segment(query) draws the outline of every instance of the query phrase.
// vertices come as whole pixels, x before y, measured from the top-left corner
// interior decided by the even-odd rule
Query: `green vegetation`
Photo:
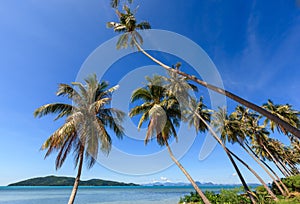
[[[286,186],[290,192],[295,192],[300,193],[300,175],[294,175],[296,176],[286,177],[288,178],[283,178],[281,179],[282,181]],[[277,186],[272,183],[272,190],[278,195],[280,195],[280,193]]]
[[[251,203],[249,199],[243,194],[239,193],[243,190],[240,188],[234,188],[236,189],[226,190],[224,189],[219,192],[221,193],[216,193],[211,191],[207,191],[206,190],[205,195],[211,203],[218,204],[246,204]],[[201,204],[203,203],[198,194],[191,192],[190,195],[187,195],[180,199],[179,203],[197,203]]]
[[[205,195],[211,203],[216,204],[247,204],[251,203],[250,199],[243,193],[241,188],[234,188],[236,189],[225,190],[221,190],[219,194],[211,191],[205,191]],[[257,186],[254,192],[255,202],[258,204],[293,204],[300,203],[300,196],[299,187],[297,190],[299,191],[293,191],[290,187],[291,192],[289,196],[278,196],[279,200],[278,201],[274,201],[263,186]],[[190,194],[180,198],[179,203],[192,204],[201,204],[203,203],[199,195],[195,192],[191,192]],[[299,183],[300,179],[299,180],[300,174],[291,178],[285,179],[287,186],[295,186],[294,183]]]
[[[75,179],[76,178],[68,177],[46,176],[48,177],[42,177],[34,178],[26,180],[11,184],[8,185],[10,186],[73,186]],[[120,182],[112,181],[97,179],[90,179],[92,180],[82,181],[79,182],[79,186],[138,186],[137,184],[129,183],[124,183]]]

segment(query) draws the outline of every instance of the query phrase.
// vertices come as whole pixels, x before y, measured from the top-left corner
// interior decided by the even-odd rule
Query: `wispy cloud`
[[[232,59],[225,59],[225,64],[226,70],[224,78],[225,87],[230,90],[236,91],[243,94],[247,93],[254,94],[258,91],[264,91],[271,95],[279,91],[274,88],[286,89],[285,90],[295,86],[299,88],[299,84],[296,80],[296,76],[299,75],[299,71],[295,67],[299,66],[300,61],[298,55],[300,48],[300,40],[299,36],[300,30],[300,18],[291,18],[288,26],[282,30],[274,27],[275,33],[266,35],[262,34],[262,26],[261,22],[263,17],[257,12],[256,4],[254,3],[248,19],[246,42],[244,49]],[[273,36],[269,40],[265,36]],[[263,25],[266,26],[273,26],[271,25]]]

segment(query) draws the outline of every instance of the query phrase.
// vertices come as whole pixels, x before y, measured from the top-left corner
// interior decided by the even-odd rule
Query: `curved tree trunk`
[[[287,177],[292,176],[292,172],[290,171],[282,160],[277,157],[276,158],[277,160],[280,165],[285,171],[288,175],[289,176]]]
[[[288,177],[288,173],[282,168],[278,162],[278,161],[271,152],[267,149],[265,145],[261,142],[260,144],[264,149],[267,153],[272,159],[275,164],[282,174],[286,177]]]
[[[239,161],[254,175],[255,175],[256,178],[260,181],[267,191],[271,197],[274,201],[278,201],[278,199],[275,195],[270,189],[260,176],[248,165],[236,155],[232,152],[229,149],[228,151]]]
[[[82,169],[83,161],[83,154],[84,152],[83,145],[80,150],[78,170],[77,176],[76,176],[72,191],[69,199],[68,204],[73,204],[76,196],[80,180],[81,173]]]
[[[255,199],[253,195],[253,193],[249,188],[240,171],[231,155],[228,149],[222,141],[216,134],[215,132],[207,122],[196,112],[195,113],[200,120],[205,124],[213,136],[222,147],[226,153],[231,162],[235,169],[241,181],[244,188],[244,189],[248,195],[250,199],[252,204],[254,204],[256,203]]]
[[[254,156],[253,153],[248,150],[243,144],[239,142],[240,146],[256,161],[261,167],[269,176],[273,181],[278,188],[282,195],[287,196],[287,193],[282,189],[280,185],[276,180],[269,170],[261,163],[259,159]]]
[[[255,154],[255,157],[261,161],[273,174],[280,183],[281,185],[284,189],[288,196],[290,193],[288,189],[284,183],[283,183],[281,179],[274,171],[266,162],[259,158],[258,154],[257,156],[256,154],[247,143],[245,143],[247,147],[252,153],[254,156]]]
[[[252,103],[230,92],[210,84],[199,79],[195,76],[190,75],[177,69],[174,69],[165,64],[153,57],[142,48],[135,39],[136,38],[132,37],[136,46],[137,46],[138,50],[140,51],[149,58],[156,63],[167,70],[181,75],[203,86],[220,94],[224,95],[241,104],[263,115],[269,119],[273,121],[284,128],[286,131],[291,133],[295,136],[300,139],[300,130],[294,127],[288,123],[276,116],[271,113],[263,108]]]
[[[290,168],[291,175],[299,174],[299,172],[296,166],[289,161],[290,160],[285,159],[285,161]]]
[[[180,169],[185,175],[199,195],[205,204],[210,204],[210,202],[206,197],[189,174],[179,162],[175,157],[173,154],[173,153],[167,141],[165,141],[165,143],[166,145],[171,158],[174,162]]]

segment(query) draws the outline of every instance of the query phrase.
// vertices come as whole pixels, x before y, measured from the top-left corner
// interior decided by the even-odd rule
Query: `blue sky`
[[[114,12],[109,6],[109,0],[92,0],[88,1],[78,0],[22,0],[0,1],[0,70],[0,91],[1,95],[0,106],[0,153],[1,171],[0,186],[26,178],[53,174],[75,176],[76,172],[73,165],[73,159],[69,158],[61,169],[56,171],[54,165],[55,155],[43,160],[44,152],[39,151],[41,144],[63,121],[53,122],[53,117],[46,117],[42,119],[34,119],[33,111],[41,105],[62,100],[54,96],[58,83],[69,83],[75,80],[81,66],[85,60],[99,45],[116,36],[113,31],[106,28],[106,22],[117,19]],[[225,88],[259,105],[271,99],[276,103],[288,103],[300,111],[299,89],[300,63],[300,8],[296,0],[261,1],[217,0],[207,1],[191,0],[187,2],[180,0],[151,1],[138,1],[140,7],[136,17],[141,20],[148,20],[153,28],[172,31],[187,37],[203,48],[215,64],[222,78]],[[240,183],[232,167],[222,150],[218,146],[207,159],[199,161],[198,157],[203,138],[198,136],[192,146],[182,159],[180,160],[195,180],[219,183]],[[120,174],[96,164],[91,170],[84,169],[82,179],[99,178],[128,182],[147,183],[156,180],[187,181],[176,165],[155,174],[140,176]],[[141,142],[135,147],[125,137],[124,141],[113,141],[125,149],[135,149],[137,153],[147,147],[152,151],[162,150],[154,142],[145,148]],[[237,147],[233,145],[232,150],[238,153],[262,175],[265,180],[269,181],[266,175]],[[135,66],[150,65],[150,61],[138,55],[139,62],[130,61]],[[248,182],[257,182],[255,178],[241,167]],[[134,69],[124,62],[122,68],[122,74]],[[113,73],[107,76],[112,81],[118,81],[117,77]],[[229,108],[236,104],[228,99]],[[172,59],[165,56],[166,63],[175,64],[167,60]],[[284,140],[283,136],[273,135]],[[145,165],[140,163],[141,168]]]

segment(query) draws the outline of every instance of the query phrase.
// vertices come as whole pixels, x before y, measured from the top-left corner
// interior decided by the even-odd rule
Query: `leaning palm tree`
[[[239,129],[243,131],[241,132],[243,136],[243,137],[236,138],[236,140],[241,147],[260,165],[273,181],[280,191],[284,196],[288,196],[289,192],[287,188],[273,169],[256,154],[255,153],[250,146],[248,141],[246,137],[252,139],[256,137],[260,137],[264,138],[268,137],[269,132],[266,130],[264,126],[259,126],[259,122],[260,116],[252,112],[247,108],[240,106],[235,107],[235,112],[231,113],[230,116],[231,119],[239,124]],[[281,184],[284,189],[284,191],[280,186]]]
[[[227,142],[234,143],[244,139],[244,135],[241,129],[240,129],[238,121],[232,120],[232,118],[228,116],[227,111],[224,109],[220,108],[218,112],[215,112],[214,117],[213,124],[216,128],[216,131],[220,133],[222,142],[224,143]],[[277,198],[260,176],[247,164],[241,159],[231,151],[226,148],[229,153],[233,156],[247,168],[261,183],[267,191],[273,200],[278,200]],[[239,175],[243,185],[244,185],[245,190],[250,191],[247,185],[242,176],[240,176],[241,174],[238,168],[236,168],[238,175]],[[251,199],[251,193],[250,195],[249,193],[250,197]]]
[[[270,100],[268,100],[262,107],[264,108],[274,115],[275,115],[279,118],[285,121],[294,127],[299,129],[300,127],[300,120],[299,115],[300,117],[300,112],[296,110],[293,109],[291,105],[287,104],[283,105],[279,104],[275,104]],[[292,143],[293,139],[293,138],[290,134],[289,136],[289,131],[283,126],[267,118],[265,118],[264,123],[267,127],[268,124],[273,133],[276,128],[279,133],[282,133],[288,136]]]
[[[117,43],[117,49],[124,48],[128,47],[128,40],[131,47],[136,47],[140,51],[146,56],[159,65],[165,69],[183,76],[190,80],[191,80],[203,86],[220,94],[224,95],[241,104],[261,114],[283,127],[288,132],[289,132],[295,136],[300,139],[300,132],[299,128],[295,127],[279,117],[271,113],[263,108],[244,99],[230,92],[223,89],[207,83],[207,82],[201,80],[194,76],[181,71],[178,69],[174,69],[160,61],[152,56],[141,47],[143,40],[139,33],[136,31],[140,29],[142,30],[152,28],[148,22],[143,22],[138,24],[134,16],[130,9],[125,5],[123,9],[126,12],[122,13],[120,11],[116,11],[119,18],[119,22],[110,22],[106,24],[110,28],[114,28],[114,32],[121,32],[125,34],[121,35]]]
[[[280,178],[277,175],[266,163],[259,159],[259,158],[250,147],[246,138],[246,136],[255,134],[260,136],[263,137],[265,133],[266,134],[268,133],[263,126],[259,126],[258,123],[258,115],[252,112],[248,109],[241,106],[237,106],[235,110],[229,117],[231,119],[231,123],[235,123],[238,124],[238,129],[240,132],[240,134],[233,134],[229,136],[227,138],[233,142],[236,142],[247,152],[249,156],[251,156],[269,176],[271,178],[282,194],[282,195],[286,196],[290,193],[289,192],[285,185],[281,182]],[[286,190],[283,190],[277,180],[279,180],[281,184],[284,188]],[[253,136],[251,137],[249,138],[253,138]]]
[[[198,101],[190,95],[190,91],[197,91],[197,87],[192,84],[187,82],[187,78],[180,75],[176,73],[168,71],[169,77],[161,77],[167,83],[163,86],[168,90],[168,94],[174,95],[179,102],[181,106],[181,110],[183,111],[183,118],[186,123],[188,121],[189,127],[194,126],[197,133],[202,132],[209,130],[212,134],[214,138],[215,138],[225,151],[230,160],[237,172],[244,186],[245,190],[248,194],[252,203],[256,203],[255,202],[254,198],[244,179],[235,162],[231,155],[232,154],[240,161],[245,165],[242,160],[227,149],[223,143],[212,129],[209,124],[210,123],[212,110],[207,109],[206,105],[203,102],[203,97],[200,97],[200,100]],[[178,63],[171,68],[178,69],[182,65]]]
[[[266,145],[268,149],[275,158],[279,164],[288,174],[289,177],[295,173],[298,174],[299,172],[296,166],[298,162],[294,162],[298,159],[296,158],[292,158],[292,155],[289,147],[285,146],[283,143],[278,140],[271,138],[269,138]]]
[[[86,84],[76,82],[72,83],[73,86],[66,84],[60,84],[57,92],[57,96],[65,96],[73,102],[72,104],[60,103],[53,103],[44,105],[36,109],[34,113],[34,117],[41,117],[50,114],[57,114],[55,120],[65,117],[65,123],[54,132],[44,143],[41,148],[43,150],[47,150],[45,158],[54,152],[58,152],[55,165],[57,170],[61,167],[69,153],[73,150],[74,154],[75,167],[78,166],[78,171],[75,180],[72,192],[70,196],[68,204],[73,204],[74,202],[78,187],[82,170],[83,162],[85,160],[88,168],[91,168],[95,163],[100,148],[103,153],[108,154],[111,148],[111,137],[107,130],[109,127],[119,139],[124,133],[121,125],[120,124],[124,116],[124,113],[114,108],[107,107],[107,105],[110,101],[110,95],[117,87],[108,88],[108,83],[104,82],[99,83],[95,74],[89,77],[85,80]]]
[[[175,157],[169,145],[169,141],[172,136],[177,139],[176,127],[179,127],[179,122],[181,118],[181,114],[178,102],[174,96],[170,95],[167,89],[162,86],[161,77],[155,75],[154,79],[150,79],[151,83],[142,88],[140,88],[134,91],[131,97],[131,102],[141,101],[142,105],[138,105],[131,109],[129,116],[133,117],[137,115],[142,115],[140,119],[138,125],[138,129],[148,120],[148,127],[145,139],[145,144],[147,144],[151,138],[155,137],[159,145],[167,147],[170,156],[173,161],[186,176],[202,199],[205,204],[210,203],[203,193],[189,174]]]
[[[268,138],[268,134],[261,134],[259,135],[252,135],[251,139],[252,147],[255,152],[260,158],[264,160],[266,159],[273,162],[280,172],[286,177],[290,176],[289,175],[289,172],[283,167],[279,160],[280,156],[280,152],[282,152],[282,149],[279,149],[277,145],[277,147],[273,146],[271,142],[269,142],[273,139]]]

